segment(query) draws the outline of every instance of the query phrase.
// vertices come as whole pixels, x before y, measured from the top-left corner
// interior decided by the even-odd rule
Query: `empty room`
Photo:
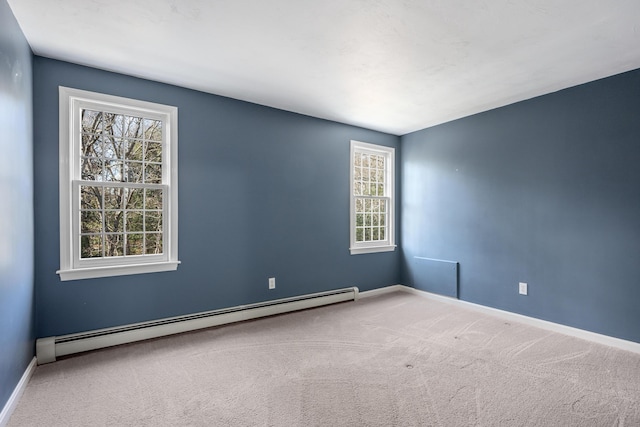
[[[0,426],[640,426],[640,1],[524,1],[348,0],[344,1],[244,0],[0,0]]]

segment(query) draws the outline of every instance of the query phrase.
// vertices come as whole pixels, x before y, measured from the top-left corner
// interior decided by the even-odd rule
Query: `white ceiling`
[[[7,0],[35,54],[155,80],[287,110],[400,135],[468,115],[640,67],[640,0],[190,0]]]

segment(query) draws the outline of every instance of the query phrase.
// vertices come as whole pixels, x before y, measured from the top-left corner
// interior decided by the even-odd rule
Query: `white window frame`
[[[350,147],[350,181],[349,185],[350,199],[350,255],[394,251],[396,247],[395,242],[395,199],[394,195],[395,183],[395,148],[373,144],[352,140]],[[354,195],[354,188],[355,156],[356,152],[385,156],[385,187],[386,195],[377,198],[388,200],[388,205],[386,218],[387,222],[385,235],[386,239],[381,241],[359,242],[356,241],[356,210],[355,201],[356,197],[363,197]]]
[[[177,107],[69,88],[59,86],[59,160],[60,164],[59,181],[60,216],[60,270],[56,271],[62,281],[176,270],[179,263],[178,258],[178,183],[177,156],[178,152]],[[82,109],[91,109],[152,118],[163,122],[162,183],[154,186],[164,190],[163,205],[163,254],[153,255],[138,255],[92,259],[80,259],[80,207],[79,186],[89,181],[81,181],[80,159],[79,155],[81,144],[80,122]],[[124,183],[129,187],[136,184]]]

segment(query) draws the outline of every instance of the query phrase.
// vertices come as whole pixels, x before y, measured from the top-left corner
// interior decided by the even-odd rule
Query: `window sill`
[[[166,262],[112,266],[84,268],[65,270],[58,270],[56,273],[60,275],[61,281],[77,280],[84,279],[106,277],[138,274],[158,272],[171,271],[176,270],[181,261],[170,261]]]
[[[370,246],[354,247],[350,248],[351,255],[364,254],[368,253],[389,252],[394,251],[397,245],[384,245],[382,246]]]

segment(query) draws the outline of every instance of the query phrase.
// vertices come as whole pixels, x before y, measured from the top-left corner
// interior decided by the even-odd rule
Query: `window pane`
[[[145,161],[149,162],[153,162],[162,163],[162,144],[157,142],[147,142],[146,144],[145,157]]]
[[[117,138],[108,137],[104,139],[104,145],[103,149],[104,149],[103,155],[105,159],[121,159],[123,155],[123,150],[124,140]]]
[[[378,226],[379,224],[379,215],[376,213],[375,212],[372,216],[372,225],[374,226]]]
[[[107,135],[113,136],[117,136],[116,125],[117,120],[120,116],[116,114],[112,113],[108,113],[104,112],[103,115],[103,132]]]
[[[83,134],[81,140],[80,155],[86,157],[101,157],[103,154],[103,139],[99,135],[87,134]]]
[[[363,229],[359,227],[359,228],[356,229],[356,241],[361,242],[363,241],[364,237],[364,233]]]
[[[122,115],[124,116],[120,116],[119,120],[117,121],[118,131],[123,137],[128,138],[135,138],[142,139],[143,133],[142,118]]]
[[[151,190],[147,189],[145,195],[146,193],[145,204],[145,209],[151,210],[152,209],[162,209],[163,205],[162,204],[162,190]]]
[[[371,233],[370,228],[365,228],[364,231],[364,241],[370,241],[371,239]]]
[[[157,120],[144,119],[143,123],[144,129],[144,135],[145,139],[155,141],[162,141],[162,122]]]
[[[142,141],[138,140],[125,140],[124,145],[124,159],[129,160],[142,161],[143,157],[143,146]]]
[[[143,119],[140,117],[125,117],[125,123],[127,126],[127,136],[132,137],[139,138],[143,138],[144,133],[143,128]]]
[[[358,197],[355,201],[355,208],[357,213],[360,212],[362,212],[364,208],[364,203],[363,199],[359,198]]]
[[[357,214],[356,217],[356,226],[363,226],[364,224],[364,215],[362,214]]]
[[[368,191],[369,189],[369,184],[367,183],[361,183],[360,187],[361,189],[361,191],[359,195],[369,195]]]
[[[97,134],[101,132],[102,114],[101,112],[97,111],[83,109],[82,112],[82,125],[81,123],[83,133],[90,133]]]
[[[126,234],[126,255],[143,255],[143,234]]]
[[[354,172],[354,181],[358,181],[362,179],[362,169],[359,167],[355,167]]]
[[[156,212],[152,212],[145,215],[145,231],[149,232],[153,231],[162,232],[162,212],[154,213]]]
[[[369,156],[365,154],[361,154],[362,160],[362,166],[366,168],[367,167],[369,167]]]
[[[114,210],[121,210],[123,207],[123,194],[125,190],[124,188],[104,187],[104,199],[105,209]]]
[[[379,240],[379,229],[376,227],[375,226],[372,230],[372,240],[376,241]]]
[[[354,195],[363,195],[363,188],[364,188],[363,184],[359,182],[355,182],[354,185]]]
[[[123,171],[123,165],[122,161],[116,161],[106,160],[104,167],[105,169],[104,180],[110,182],[121,182],[123,177],[122,173]]]
[[[103,173],[103,164],[101,160],[94,158],[82,158],[81,161],[81,179],[91,181],[102,181]]]
[[[116,137],[124,137],[123,127],[124,127],[123,121],[125,116],[118,114],[114,114],[109,117],[110,120],[109,133]]]
[[[81,222],[80,227],[82,233],[102,233],[102,215],[100,211],[81,211]]]
[[[105,256],[109,257],[110,256],[124,256],[124,234],[107,234],[105,237]]]
[[[366,214],[365,217],[365,226],[370,226],[371,224],[372,219],[370,214]]]
[[[386,240],[385,234],[386,228],[382,227],[381,226],[379,233],[379,239],[382,240]]]
[[[162,234],[158,233],[147,233],[146,236],[146,243],[145,254],[162,254],[163,252]]]
[[[135,211],[133,212],[127,211],[126,216],[126,231],[129,232],[136,231],[140,232],[143,231],[143,216],[142,212]]]
[[[124,231],[123,224],[123,211],[120,210],[116,211],[105,211],[105,232],[114,232],[121,233]]]
[[[143,166],[142,162],[125,162],[124,167],[124,177],[126,182],[142,183],[142,178]]]
[[[138,209],[144,209],[144,189],[134,189],[130,188],[126,190],[126,198],[125,205],[126,209],[131,209],[129,210]]]
[[[162,164],[147,164],[145,170],[145,174],[144,183],[156,183],[158,184],[162,182]]]
[[[81,258],[91,258],[102,257],[102,235],[81,235]]]
[[[81,186],[80,189],[81,205],[81,209],[102,209],[102,187],[85,186]]]

